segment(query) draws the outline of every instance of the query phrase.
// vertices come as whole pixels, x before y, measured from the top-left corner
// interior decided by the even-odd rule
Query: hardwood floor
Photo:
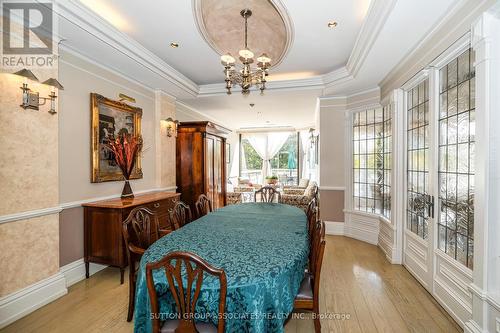
[[[348,238],[337,236],[327,236],[327,242],[323,264],[321,284],[320,309],[334,318],[322,320],[322,332],[398,332],[460,332],[460,328],[415,279],[401,265],[391,265],[380,250],[375,246]],[[2,332],[107,332],[133,332],[133,324],[126,322],[128,289],[127,283],[119,285],[119,270],[108,268],[69,288],[69,294],[38,310],[5,328]],[[303,314],[305,319],[291,319],[284,328],[287,333],[314,332],[314,326],[309,314]]]

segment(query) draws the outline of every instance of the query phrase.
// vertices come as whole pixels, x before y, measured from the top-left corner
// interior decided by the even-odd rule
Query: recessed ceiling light
[[[331,22],[327,22],[329,23],[327,24],[329,28],[333,28],[337,27],[338,23],[335,21],[329,21]]]
[[[170,45],[172,48],[178,48],[179,46],[180,45],[176,42],[171,42]]]

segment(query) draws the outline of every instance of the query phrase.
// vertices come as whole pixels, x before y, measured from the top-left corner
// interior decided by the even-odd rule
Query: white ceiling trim
[[[155,91],[155,88],[145,84],[117,70],[109,65],[105,65],[93,59],[92,59],[67,45],[60,45],[60,50],[63,53],[59,55],[59,61],[63,62],[74,67],[89,73],[94,74],[90,72],[73,64],[69,61],[66,61],[64,57],[64,53],[67,53],[75,57],[82,59],[91,64],[109,72],[124,79],[133,83],[141,87],[146,90],[153,92]],[[126,87],[124,88],[131,89]],[[115,82],[112,83],[116,84]]]
[[[60,16],[68,20],[138,63],[144,66],[193,96],[197,96],[199,88],[197,84],[169,65],[153,53],[136,41],[110,24],[84,5],[77,1],[73,0],[61,0],[55,9],[56,13]],[[85,54],[85,50],[74,50],[80,53]]]
[[[432,63],[432,55],[438,55],[444,47],[444,51],[450,45],[449,40],[453,35],[463,34],[470,30],[470,26],[467,22],[478,16],[480,12],[484,11],[484,7],[491,3],[491,0],[458,0],[453,6],[431,30],[386,76],[380,83],[382,97],[385,96],[394,89],[403,84],[427,65],[427,63],[420,66],[419,60],[424,59],[428,59]],[[460,15],[462,12],[468,13],[465,15]]]
[[[362,25],[360,33],[359,33],[353,49],[346,65],[348,72],[354,77],[357,75],[365,60],[370,50],[377,38],[394,7],[397,1],[398,0],[376,0],[371,2],[367,15]]]
[[[354,79],[359,71],[391,12],[394,7],[397,0],[373,0],[371,3],[354,47],[345,66],[322,75],[313,76],[305,79],[274,81],[269,81],[266,86],[266,89],[275,90],[318,89],[330,88],[335,85],[347,82]],[[221,82],[216,84],[199,85],[199,97],[219,95],[226,94],[225,84]],[[242,90],[235,86],[234,93]]]
[[[198,85],[178,71],[133,39],[113,26],[77,0],[60,0],[55,10],[59,16],[65,18],[138,63],[167,80],[194,97],[214,96],[226,93],[224,83],[216,84]],[[394,7],[396,0],[373,0],[371,4],[346,66],[340,68],[328,73],[303,79],[275,81],[268,82],[268,90],[293,90],[324,89],[353,80],[366,59],[366,57],[377,38],[388,16]],[[85,50],[71,50],[90,59]],[[280,1],[276,0],[275,5],[284,8]],[[237,92],[238,88],[233,90]]]

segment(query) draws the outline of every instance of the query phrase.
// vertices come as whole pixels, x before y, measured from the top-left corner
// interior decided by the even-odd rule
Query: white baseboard
[[[68,292],[68,287],[84,279],[85,279],[85,266],[83,258],[61,267],[59,272],[49,277],[4,297],[0,298],[0,329],[25,316],[47,304],[67,294]],[[89,274],[92,275],[108,266],[90,263]]]
[[[344,235],[344,222],[339,222],[325,221],[325,233],[328,235]]]
[[[74,284],[85,279],[85,264],[83,258],[68,264],[60,268],[60,271],[64,276],[66,280],[66,287],[69,287]],[[98,264],[90,263],[89,268],[89,274],[92,275],[107,267],[106,265],[102,265]]]
[[[59,272],[54,275],[6,296],[0,298],[0,328],[2,328],[34,311],[45,305],[66,294],[67,294],[66,281],[64,275]]]
[[[469,320],[464,324],[464,333],[487,333],[487,332],[482,330],[481,328],[473,319]]]

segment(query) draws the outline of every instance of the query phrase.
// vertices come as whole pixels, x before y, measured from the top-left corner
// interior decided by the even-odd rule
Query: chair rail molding
[[[57,206],[16,213],[12,214],[4,215],[0,216],[0,224],[29,219],[31,218],[55,214],[59,214],[62,210],[71,208],[80,207],[82,204],[96,201],[112,199],[120,197],[120,194],[115,194],[113,195],[99,197],[89,198],[77,201],[62,203]],[[175,186],[168,186],[170,187],[156,188],[138,191],[135,191],[136,194],[143,194],[151,192],[162,191],[175,191],[177,187]]]

